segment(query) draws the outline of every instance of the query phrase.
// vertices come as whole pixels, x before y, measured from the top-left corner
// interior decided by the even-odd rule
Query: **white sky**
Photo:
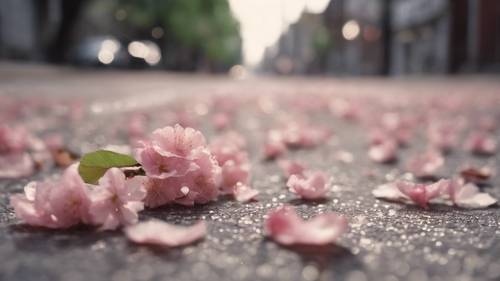
[[[240,23],[240,31],[243,43],[243,58],[245,66],[257,66],[261,61],[266,48],[273,45],[288,28],[292,24],[299,20],[301,15],[305,11],[311,13],[323,13],[331,0],[228,0],[233,13]]]

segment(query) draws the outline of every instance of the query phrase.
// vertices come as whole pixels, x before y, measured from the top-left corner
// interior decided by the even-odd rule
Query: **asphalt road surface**
[[[334,191],[327,201],[309,203],[298,200],[287,191],[278,166],[273,162],[261,161],[260,146],[263,137],[262,120],[276,118],[257,111],[241,102],[236,109],[238,118],[233,127],[247,137],[252,165],[252,185],[261,192],[258,202],[243,204],[224,198],[209,204],[192,208],[172,206],[141,212],[141,220],[154,217],[173,223],[188,225],[199,219],[206,220],[209,228],[207,237],[198,243],[181,248],[165,249],[135,245],[128,242],[121,231],[96,232],[93,228],[79,227],[68,230],[45,230],[20,224],[8,203],[8,195],[21,191],[26,182],[60,172],[57,168],[42,171],[29,178],[0,180],[0,280],[114,280],[118,281],[139,280],[346,280],[352,281],[383,280],[391,281],[404,280],[500,280],[500,208],[496,206],[481,210],[465,210],[444,206],[435,206],[427,210],[374,199],[370,192],[374,187],[403,173],[403,161],[388,165],[373,164],[366,156],[366,142],[362,129],[339,119],[319,114],[315,118],[333,128],[334,139],[315,149],[294,151],[289,155],[312,167],[323,170],[333,177]],[[163,125],[180,106],[210,94],[232,95],[240,97],[264,96],[276,94],[307,95],[318,91],[351,95],[384,96],[395,101],[416,101],[434,96],[467,96],[479,100],[484,96],[500,96],[500,80],[492,77],[418,78],[396,79],[273,78],[252,78],[236,80],[221,76],[216,77],[145,72],[84,71],[71,69],[3,64],[0,68],[0,95],[19,100],[36,99],[51,109],[23,113],[22,121],[35,133],[42,135],[48,132],[61,134],[71,149],[81,153],[109,144],[127,144],[126,135],[121,130],[132,112],[146,113],[151,117],[150,130]],[[267,211],[284,203],[295,205],[302,216],[307,217],[329,210],[344,214],[350,220],[350,230],[333,246],[311,247],[282,247],[264,237],[262,224]],[[456,152],[448,157],[444,173],[448,174],[466,161],[498,167],[500,153],[488,158],[478,158],[464,152]],[[500,175],[491,179],[487,192],[500,199]],[[338,161],[336,154],[342,149],[353,154],[353,163]],[[424,145],[418,140],[402,152],[403,159]],[[216,132],[204,122],[197,127],[210,139]],[[500,114],[500,108],[488,108],[491,114]],[[469,115],[458,110],[456,118]],[[78,101],[77,105],[67,105],[74,101]],[[203,114],[202,108],[194,111]],[[62,101],[67,102],[55,108]]]

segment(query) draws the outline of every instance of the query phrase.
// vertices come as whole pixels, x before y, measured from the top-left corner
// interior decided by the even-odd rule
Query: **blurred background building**
[[[379,75],[396,75],[437,73],[441,74],[483,72],[500,72],[500,1],[494,0],[233,0],[0,0],[0,59],[72,64],[86,67],[153,68],[180,71],[223,72],[248,69],[258,72],[284,74]]]

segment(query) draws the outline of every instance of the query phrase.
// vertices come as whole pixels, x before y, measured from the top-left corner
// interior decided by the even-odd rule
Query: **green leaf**
[[[130,167],[139,165],[139,163],[133,158],[131,156],[105,150],[100,150],[86,154],[81,158],[78,170],[80,175],[85,182],[91,184],[96,184],[99,179],[105,174],[107,170],[113,167],[117,167],[119,168],[126,167]]]

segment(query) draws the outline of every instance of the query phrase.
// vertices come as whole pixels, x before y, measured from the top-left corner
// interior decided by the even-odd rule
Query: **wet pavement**
[[[207,220],[208,236],[198,243],[185,247],[166,249],[135,245],[128,242],[121,231],[96,232],[93,228],[81,227],[68,230],[45,230],[20,224],[8,204],[8,195],[21,191],[26,182],[60,172],[57,168],[44,170],[27,179],[0,180],[0,280],[179,280],[347,280],[351,281],[382,280],[392,281],[403,280],[500,280],[500,210],[498,206],[480,210],[466,210],[445,206],[434,206],[428,210],[374,199],[370,192],[377,184],[405,175],[403,159],[422,150],[425,145],[421,138],[415,138],[411,145],[401,150],[399,162],[387,165],[372,163],[367,156],[366,131],[361,127],[322,111],[315,112],[312,121],[331,127],[334,134],[329,142],[314,149],[291,151],[288,157],[299,160],[310,167],[326,171],[333,179],[333,189],[329,199],[321,202],[303,202],[287,192],[279,167],[275,162],[262,160],[261,146],[265,131],[287,111],[285,104],[266,97],[303,96],[300,107],[314,104],[316,94],[379,100],[379,96],[385,100],[403,104],[411,111],[412,105],[436,97],[448,101],[467,98],[473,104],[449,113],[452,118],[470,120],[482,113],[499,114],[500,83],[492,77],[437,78],[427,79],[357,79],[293,78],[287,79],[253,78],[242,81],[216,77],[164,74],[160,72],[98,72],[3,65],[0,69],[0,95],[16,100],[29,100],[31,105],[38,104],[35,111],[23,112],[20,120],[39,136],[55,133],[62,135],[69,148],[79,153],[87,152],[109,144],[123,145],[129,142],[125,127],[131,113],[147,113],[149,130],[181,120],[198,128],[210,139],[216,132],[208,119],[205,95],[233,95],[247,102],[233,103],[235,115],[232,127],[247,138],[252,165],[252,186],[261,191],[258,201],[244,204],[225,198],[209,204],[192,208],[171,206],[145,211],[140,214],[142,220],[153,217],[173,223],[189,225],[200,219]],[[295,205],[304,219],[329,210],[343,214],[349,219],[350,229],[336,245],[316,247],[282,247],[265,238],[262,225],[267,211],[284,203]],[[476,157],[458,148],[448,156],[442,175],[447,178],[465,163],[498,167],[500,152],[491,157]],[[495,197],[500,199],[500,175],[495,175],[484,189]],[[349,151],[353,156],[353,163],[338,161],[338,151]],[[198,116],[191,120],[188,115]]]

